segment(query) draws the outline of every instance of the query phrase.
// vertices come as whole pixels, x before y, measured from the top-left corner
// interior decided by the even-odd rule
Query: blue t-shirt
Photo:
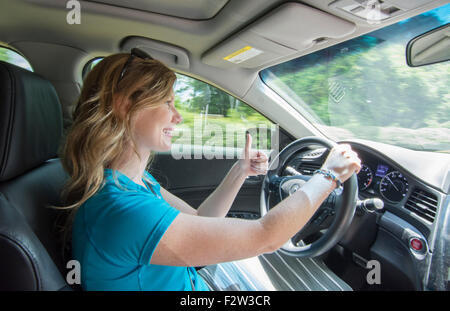
[[[81,285],[84,290],[192,290],[191,278],[196,290],[208,290],[208,287],[193,267],[183,267],[156,265],[150,264],[150,260],[154,251],[163,235],[174,219],[180,212],[171,206],[162,198],[158,182],[146,171],[146,175],[152,182],[152,187],[156,195],[150,190],[135,183],[125,175],[116,170],[105,169],[105,184],[97,193],[86,201],[77,211],[73,226],[72,239],[73,257],[80,262],[81,272]]]

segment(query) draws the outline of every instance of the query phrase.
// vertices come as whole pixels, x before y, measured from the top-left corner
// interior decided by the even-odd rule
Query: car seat
[[[63,212],[49,207],[60,205],[60,193],[67,177],[57,156],[58,147],[62,137],[62,113],[57,94],[51,83],[37,74],[8,63],[0,62],[0,290],[71,290],[65,280],[66,267],[63,260],[61,244],[55,224]]]

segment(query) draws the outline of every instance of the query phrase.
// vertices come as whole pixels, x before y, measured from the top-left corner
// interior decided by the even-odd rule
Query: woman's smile
[[[169,137],[173,137],[173,134],[174,128],[170,127],[171,128],[165,128],[163,129],[163,133],[164,135]]]

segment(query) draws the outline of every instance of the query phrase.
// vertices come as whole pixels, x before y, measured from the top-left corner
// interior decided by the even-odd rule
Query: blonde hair
[[[121,156],[127,146],[131,145],[134,151],[138,155],[131,131],[131,120],[136,113],[144,108],[155,107],[170,95],[176,79],[175,73],[159,61],[134,57],[119,83],[118,81],[122,70],[130,55],[122,53],[109,56],[105,58],[95,66],[85,79],[82,90],[73,113],[73,123],[69,129],[61,155],[62,165],[69,175],[69,179],[63,189],[62,198],[65,206],[59,208],[71,209],[65,230],[69,230],[77,209],[100,189],[104,182],[104,169],[109,168],[111,164]],[[151,162],[151,155],[147,165]]]

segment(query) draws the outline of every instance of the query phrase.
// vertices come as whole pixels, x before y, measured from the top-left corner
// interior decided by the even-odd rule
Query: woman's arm
[[[229,210],[247,175],[244,174],[236,162],[232,167],[222,182],[208,197],[199,207],[197,210],[181,199],[171,193],[162,187],[160,188],[162,197],[172,206],[179,210],[181,212],[192,215],[211,217],[225,217]]]
[[[187,266],[202,266],[252,257],[265,253],[275,251],[307,223],[322,202],[333,189],[332,182],[321,175],[316,175],[307,183],[316,195],[302,191],[304,186],[269,211],[263,218],[256,220],[250,220],[230,218],[219,218],[195,216],[180,213],[174,220],[161,239],[152,256],[150,263],[160,265]]]
[[[161,194],[164,200],[170,205],[175,208],[179,210],[180,212],[192,215],[197,215],[197,210],[191,206],[183,200],[174,195],[162,187],[160,187]]]
[[[225,217],[227,214],[238,192],[245,180],[247,176],[243,173],[236,163],[232,167],[224,179],[221,183],[199,207],[197,211],[197,215],[201,216],[210,217]]]
[[[230,209],[235,198],[247,176],[259,174],[265,174],[267,167],[267,157],[262,153],[251,150],[251,144],[252,140],[250,134],[247,134],[246,144],[243,153],[243,158],[234,164],[224,179],[220,184],[199,207],[197,210],[185,202],[162,187],[161,188],[161,194],[166,201],[181,212],[188,214],[209,217],[225,217]]]
[[[251,149],[252,140],[251,136],[248,132],[246,135],[246,142],[241,159],[234,164],[220,185],[216,189],[200,206],[197,211],[198,216],[215,217],[225,217],[230,209],[234,200],[246,178],[251,175],[265,174],[267,170],[268,160],[266,156],[262,152],[258,152]]]
[[[280,247],[306,224],[321,204],[335,187],[335,183],[321,175],[314,175],[304,186],[270,210],[263,218],[256,220],[251,220],[228,218],[200,217],[181,213],[176,217],[159,242],[151,258],[151,264],[180,266],[201,266],[252,257],[267,252],[272,252]],[[356,171],[360,170],[360,160],[348,145],[344,146],[340,145],[331,151],[323,167],[334,171],[343,183]]]

